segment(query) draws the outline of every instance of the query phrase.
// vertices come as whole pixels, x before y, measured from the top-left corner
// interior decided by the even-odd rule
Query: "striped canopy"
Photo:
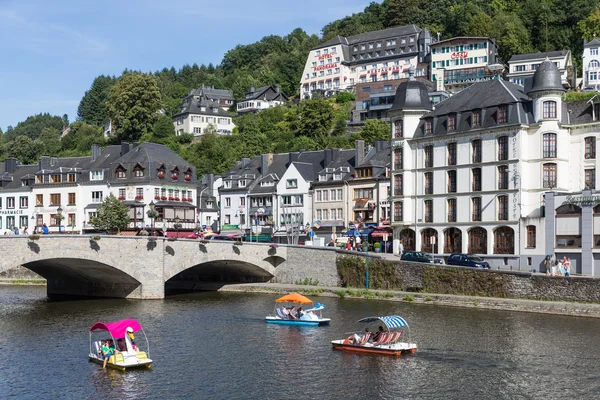
[[[399,328],[408,326],[407,322],[400,316],[383,316],[379,317],[370,317],[364,318],[358,321],[360,323],[368,323],[372,322],[379,321],[383,322],[388,328]]]

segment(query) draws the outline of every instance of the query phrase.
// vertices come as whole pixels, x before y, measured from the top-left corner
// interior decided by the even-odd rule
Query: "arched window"
[[[394,121],[394,138],[403,138],[403,120],[401,119]]]
[[[494,235],[494,254],[514,254],[514,230],[509,227],[500,227],[495,230]]]
[[[452,198],[447,200],[447,218],[448,222],[456,222],[457,218],[457,202],[455,198]]]
[[[437,253],[438,239],[438,234],[436,230],[431,228],[428,228],[421,231],[421,251],[429,253]]]
[[[546,158],[556,158],[556,151],[557,135],[554,133],[545,133],[543,136],[543,157]]]
[[[597,60],[592,60],[591,62],[590,60],[589,67],[591,68],[595,68],[600,67],[600,62]]]
[[[596,138],[594,137],[588,137],[586,138],[585,139],[585,159],[595,159],[596,157]]]
[[[556,118],[557,112],[557,106],[555,101],[544,101],[543,104],[543,118],[545,119],[552,118]]]
[[[397,170],[403,169],[403,149],[402,147],[398,147],[394,149],[394,169]]]
[[[407,228],[400,232],[399,238],[404,248],[404,251],[415,251],[416,247],[415,246],[415,241],[416,235],[414,230]]]
[[[479,227],[475,227],[468,231],[469,239],[469,243],[468,252],[474,254],[487,254],[487,233],[486,229]]]
[[[508,220],[509,208],[508,200],[508,196],[506,195],[500,195],[502,196],[498,196],[498,220],[502,221],[503,220]]]
[[[501,136],[497,138],[498,146],[498,160],[500,161],[504,160],[508,160],[509,156],[509,143],[508,136]]]
[[[548,163],[543,165],[543,187],[552,189],[557,186],[557,165],[553,163]]]
[[[447,228],[444,233],[444,253],[462,253],[462,233],[460,229],[456,228]]]

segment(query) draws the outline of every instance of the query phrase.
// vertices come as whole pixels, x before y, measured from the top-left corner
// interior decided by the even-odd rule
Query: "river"
[[[174,296],[161,300],[142,301],[111,299],[103,300],[48,301],[44,287],[0,286],[0,398],[37,399],[125,399],[282,399],[465,399],[600,398],[600,347],[597,343],[600,319],[456,308],[359,299],[318,298],[327,305],[327,316],[332,318],[332,326],[313,328],[267,325],[263,317],[273,309],[274,295],[213,292]],[[150,354],[154,362],[152,370],[126,371],[104,370],[87,360],[89,345],[88,329],[95,321],[110,321],[133,317],[140,321],[150,340]],[[343,337],[358,326],[354,322],[363,316],[399,314],[409,322],[413,339],[419,346],[418,353],[397,359],[380,356],[348,354],[332,350],[330,340]]]

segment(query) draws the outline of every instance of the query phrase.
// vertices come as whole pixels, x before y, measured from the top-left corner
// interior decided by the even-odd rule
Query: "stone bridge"
[[[165,297],[165,288],[192,290],[197,283],[271,282],[292,283],[307,278],[318,279],[321,284],[335,286],[339,283],[336,267],[336,250],[329,248],[279,245],[276,249],[268,244],[244,242],[241,246],[229,241],[210,241],[204,244],[197,240],[135,237],[71,235],[41,235],[37,240],[16,236],[0,237],[0,273],[22,266],[46,278],[48,295],[72,295],[145,299],[159,299]]]

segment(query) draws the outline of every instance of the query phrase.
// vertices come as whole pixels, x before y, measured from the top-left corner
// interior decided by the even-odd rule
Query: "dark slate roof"
[[[379,167],[381,168],[386,166],[390,163],[391,159],[391,149],[388,142],[388,146],[378,151],[376,148],[372,147],[367,154],[362,164],[355,168],[372,167]]]
[[[313,48],[312,50],[326,47],[337,44],[350,45],[357,43],[390,38],[422,32],[422,29],[413,24],[409,25],[401,26],[368,32],[346,37],[337,36]]]
[[[212,100],[205,96],[203,96],[198,99],[189,96],[184,99],[183,105],[182,103],[180,110],[172,117],[176,117],[181,115],[192,114],[215,116],[231,117],[226,111],[222,109],[222,105],[217,102]],[[206,107],[204,111],[202,111],[202,107]]]
[[[600,40],[596,38],[593,39],[593,40],[585,44],[584,47],[589,47],[600,46]]]
[[[400,84],[397,89],[394,102],[390,110],[401,110],[405,109],[420,110],[431,110],[433,106],[429,98],[427,86],[423,83],[414,79],[413,75],[409,80]],[[412,72],[414,75],[414,70]]]
[[[30,165],[18,165],[17,168],[13,174],[10,174],[5,171],[5,164],[0,162],[0,180],[3,180],[2,185],[0,189],[4,190],[6,189],[11,190],[9,189],[25,190],[22,185],[22,180],[27,179],[32,180],[36,177],[34,175],[38,168],[38,164]]]
[[[562,82],[561,73],[554,63],[548,59],[542,62],[534,74],[533,79],[532,87],[527,94],[529,95],[536,92],[543,91],[548,91],[548,90],[565,92]]]
[[[298,162],[294,162],[291,164],[293,164],[305,181],[310,182],[314,180],[315,180],[314,170],[313,165],[312,165],[308,163]]]
[[[593,104],[588,100],[582,100],[580,101],[576,101],[565,103],[565,107],[562,109],[570,113],[569,119],[571,124],[583,124],[597,122],[593,120]]]
[[[272,86],[264,86],[257,89],[252,92],[248,92],[243,100],[256,100],[277,101],[288,102],[288,97],[286,95],[276,88]]]
[[[156,165],[164,164],[168,168],[170,166],[182,168],[190,166],[190,163],[165,146],[160,144],[146,142],[139,145],[117,159],[113,163],[114,165],[121,164],[129,164],[138,163],[144,166],[150,163],[156,163]]]
[[[458,36],[460,37],[455,37],[438,41],[433,43],[431,43],[430,47],[436,46],[440,44],[444,44],[449,43],[456,41],[473,40],[481,40],[492,41],[494,40],[488,37],[470,36]]]
[[[331,184],[341,184],[346,180],[350,179],[353,175],[355,160],[355,149],[345,150],[336,150],[337,156],[329,164],[324,166],[324,168],[319,171],[318,175],[325,175],[327,179],[323,180],[318,176],[313,183],[313,186],[317,186]],[[342,180],[333,180],[333,175],[336,173],[342,173]],[[342,169],[346,169],[348,171],[342,171]]]
[[[251,159],[246,158],[239,162],[232,168],[228,172],[223,175],[223,181],[231,180],[231,188],[225,188],[224,184],[219,189],[220,192],[233,192],[242,191],[246,192],[252,189],[253,185],[255,185],[259,176],[260,178],[261,156],[256,156]],[[246,178],[246,187],[240,187],[238,182],[240,178]]]
[[[531,61],[544,60],[547,58],[551,58],[564,57],[571,51],[567,50],[561,50],[559,51],[554,51],[546,53],[542,52],[526,54],[518,54],[514,55],[510,58],[509,63],[513,62],[526,61]]]
[[[230,100],[235,101],[232,90],[224,89],[216,89],[213,87],[205,87],[203,84],[201,88],[199,88],[190,90],[188,96],[195,96],[206,97],[213,100]]]

